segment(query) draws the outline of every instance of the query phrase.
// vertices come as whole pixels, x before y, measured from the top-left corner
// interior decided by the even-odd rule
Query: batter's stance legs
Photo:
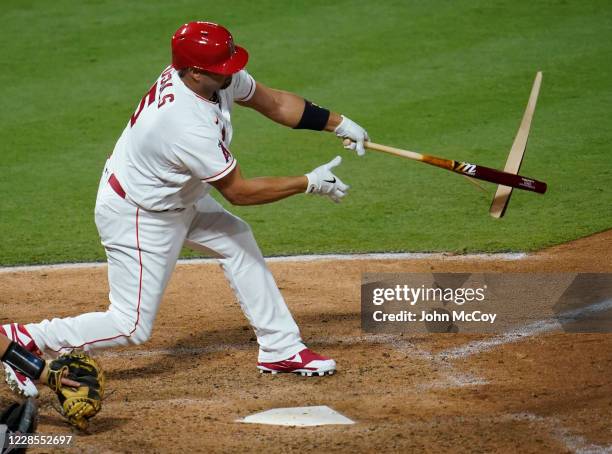
[[[150,213],[119,197],[107,186],[101,186],[96,207],[96,224],[107,253],[110,306],[106,312],[95,312],[67,318],[48,320],[25,326],[40,349],[49,354],[80,348],[89,350],[144,343],[150,336],[163,294],[181,249],[194,210],[178,212]]]
[[[150,336],[164,291],[184,242],[190,247],[211,251],[217,256],[245,314],[254,328],[260,347],[259,362],[273,362],[288,358],[305,348],[301,341],[299,331],[266,264],[249,227],[244,221],[228,212],[210,196],[203,197],[195,208],[163,213],[148,212],[117,196],[108,185],[101,185],[96,208],[96,223],[107,254],[111,305],[107,311],[84,314],[76,317],[48,320],[35,324],[28,324],[27,328],[39,348],[48,353],[57,353],[75,348],[89,350],[143,343]]]
[[[253,327],[259,343],[259,362],[280,361],[292,356],[305,348],[301,341],[299,330],[267,266],[248,224],[238,217],[230,213],[211,197],[207,195],[196,204],[196,214],[190,227],[185,245],[191,248],[211,252],[217,257],[245,315]]]

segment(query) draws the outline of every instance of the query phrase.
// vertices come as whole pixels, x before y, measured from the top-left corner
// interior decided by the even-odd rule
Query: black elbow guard
[[[9,346],[1,360],[10,366],[22,373],[29,378],[35,380],[39,379],[45,367],[45,361],[26,349],[22,346],[13,341]]]
[[[307,100],[305,100],[305,107],[301,118],[298,124],[292,129],[306,129],[317,130],[319,131],[324,129],[329,119],[330,111],[324,108],[322,108],[314,104]]]

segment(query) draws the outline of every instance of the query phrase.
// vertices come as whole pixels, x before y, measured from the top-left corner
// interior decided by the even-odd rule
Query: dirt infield
[[[450,271],[567,271],[612,272],[612,230],[515,260],[481,260],[452,255],[415,260],[331,261],[272,263],[271,268],[308,345],[337,359],[339,371],[332,377],[262,376],[255,370],[256,342],[218,266],[185,264],[177,268],[165,297],[151,341],[142,346],[105,352],[100,357],[108,373],[108,387],[113,390],[100,415],[92,422],[89,435],[78,435],[74,452],[285,452],[289,450],[311,451],[384,452],[612,452],[612,335],[597,334],[536,333],[512,340],[497,336],[499,342],[474,344],[484,337],[453,334],[412,336],[363,334],[360,329],[360,281],[362,272]],[[107,306],[106,268],[0,272],[0,322],[24,322],[103,309]],[[235,419],[269,408],[326,404],[356,421],[357,425],[302,428],[237,424]],[[55,434],[72,432],[50,406],[55,398],[47,391],[42,391],[39,433]],[[451,358],[438,352],[471,344],[477,346]],[[0,385],[0,399],[5,406],[12,398],[6,387]]]

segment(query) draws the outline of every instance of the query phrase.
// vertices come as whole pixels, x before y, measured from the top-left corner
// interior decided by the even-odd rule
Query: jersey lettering
[[[171,81],[172,75],[172,68],[168,67],[162,74],[159,81],[160,88],[159,93],[160,98],[157,104],[158,109],[165,105],[166,103],[170,103],[174,101],[174,94],[170,93],[162,96],[163,91],[173,86]],[[158,82],[156,82],[142,99],[136,111],[132,116],[130,120],[130,125],[132,128],[145,107],[150,105],[155,101]]]
[[[168,68],[162,73],[161,78],[161,84],[162,88],[161,91],[162,91],[171,79],[172,76],[172,72],[170,68]]]
[[[174,100],[174,95],[172,94],[166,94],[168,95],[164,95],[160,100],[158,104],[158,108],[160,108],[167,102],[173,102]]]
[[[172,86],[173,84],[170,82],[172,77],[172,72],[171,68],[167,68],[162,74],[161,77],[160,86],[161,84],[160,90],[160,94],[167,88]],[[160,105],[157,107],[161,107],[165,102],[160,101]]]

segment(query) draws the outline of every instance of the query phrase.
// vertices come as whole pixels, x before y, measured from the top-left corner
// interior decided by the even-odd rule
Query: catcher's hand
[[[82,430],[87,428],[89,419],[96,415],[101,410],[101,402],[104,395],[105,377],[100,365],[87,354],[74,352],[62,355],[48,364],[48,374],[46,378],[47,385],[57,394],[61,406],[60,413],[67,419],[69,423]],[[65,385],[65,378],[79,383],[78,387]]]

